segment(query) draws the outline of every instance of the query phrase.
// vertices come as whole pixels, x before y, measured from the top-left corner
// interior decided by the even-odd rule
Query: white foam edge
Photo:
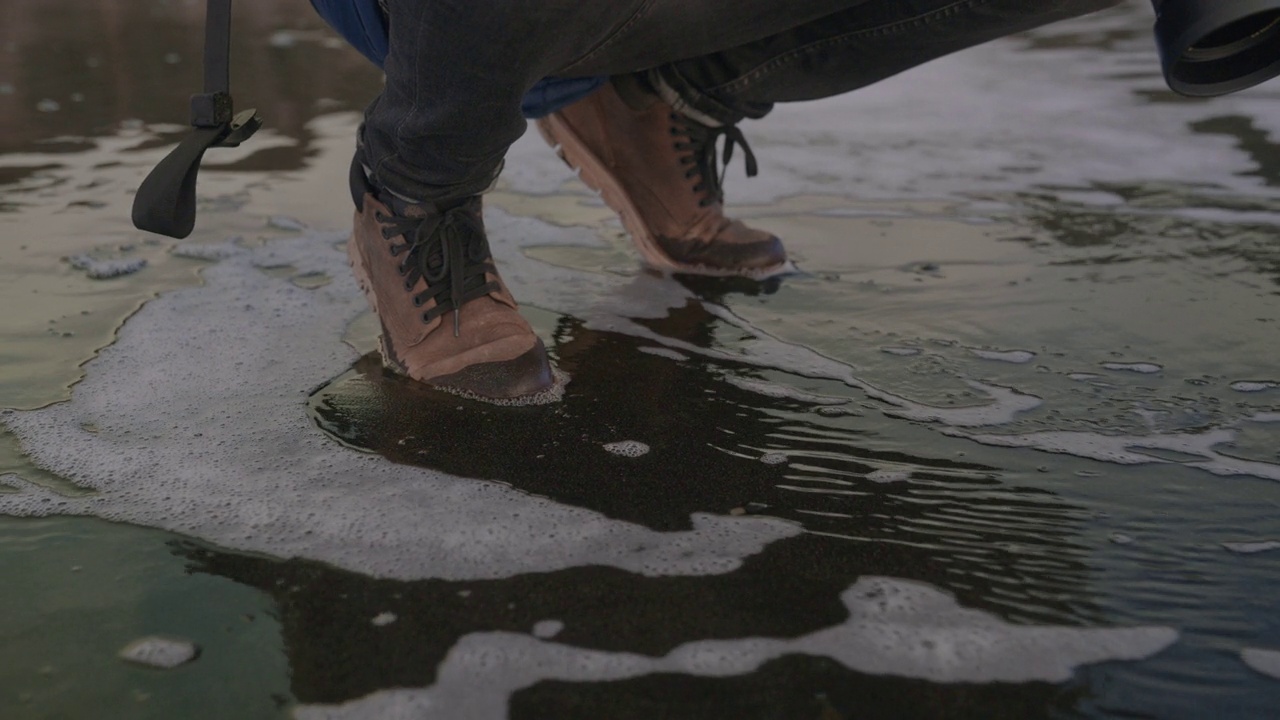
[[[1241,658],[1244,663],[1257,672],[1280,681],[1280,650],[1275,650],[1255,648],[1241,650]]]
[[[630,458],[637,458],[649,453],[651,448],[648,444],[640,441],[628,439],[607,443],[602,446],[604,450],[614,455]]]
[[[345,327],[365,308],[335,243],[342,235],[310,232],[221,260],[205,269],[205,285],[170,292],[147,304],[122,327],[117,341],[86,366],[86,376],[67,403],[0,416],[38,466],[97,492],[87,497],[63,497],[24,482],[14,484],[21,492],[0,494],[0,513],[19,516],[86,515],[162,529],[203,539],[231,550],[306,558],[377,577],[463,579],[497,578],[590,565],[610,566],[648,576],[730,573],[771,542],[800,533],[799,525],[775,518],[693,514],[689,531],[661,532],[521,492],[501,483],[463,479],[345,449],[322,434],[308,417],[305,399],[309,390],[348,369],[356,354],[339,340]],[[257,270],[264,260],[329,274],[335,282],[308,290]],[[199,332],[192,332],[192,318],[199,318]]]
[[[1144,435],[1112,435],[1083,431],[1049,431],[1021,434],[972,434],[944,431],[948,434],[969,439],[982,444],[997,447],[1029,448],[1049,453],[1064,454],[1121,465],[1156,464],[1170,464],[1174,462],[1142,451],[1147,450],[1166,450],[1204,458],[1179,462],[1182,466],[1199,469],[1220,476],[1249,476],[1263,479],[1280,480],[1280,465],[1228,456],[1218,452],[1216,446],[1234,441],[1236,432],[1228,427],[1197,434],[1179,433]]]
[[[518,633],[492,632],[467,634],[453,646],[437,670],[435,684],[425,688],[384,690],[340,705],[305,705],[294,709],[297,720],[354,720],[373,717],[389,720],[500,720],[506,717],[511,695],[543,681],[586,682],[618,681],[662,672],[705,677],[734,677],[754,672],[767,662],[792,654],[828,658],[855,672],[923,679],[940,683],[1065,682],[1079,666],[1102,662],[1143,660],[1174,644],[1180,633],[1169,627],[1092,628],[1015,625],[984,611],[964,608],[949,594],[923,583],[894,578],[866,576],[858,580],[840,596],[850,615],[844,622],[793,639],[753,638],[696,641],[681,644],[662,657],[581,648]]]

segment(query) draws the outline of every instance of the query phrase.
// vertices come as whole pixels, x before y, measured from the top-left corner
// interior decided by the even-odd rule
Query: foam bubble
[[[211,261],[223,260],[243,251],[243,248],[236,246],[234,239],[218,243],[184,243],[173,246],[170,251],[172,255],[184,258]]]
[[[547,619],[537,622],[532,629],[532,636],[542,639],[551,639],[558,635],[564,628],[564,623],[558,620]]]
[[[198,647],[189,641],[180,639],[157,636],[150,636],[135,640],[123,648],[117,655],[124,660],[161,669],[171,669],[187,663],[195,659],[199,653]]]
[[[1162,371],[1163,367],[1157,364],[1144,362],[1125,363],[1117,362],[1105,362],[1101,364],[1104,369],[1123,372],[1132,372],[1142,374],[1155,374]]]
[[[760,461],[767,465],[779,465],[788,462],[788,457],[786,454],[778,452],[771,452],[765,454],[760,457]]]
[[[615,455],[632,458],[638,458],[650,452],[650,448],[647,444],[637,441],[629,440],[608,443],[602,446],[605,450]]]
[[[397,614],[387,611],[385,611],[373,617],[370,621],[374,626],[383,627],[394,623],[398,618]]]
[[[974,355],[982,359],[1017,364],[1025,364],[1030,362],[1038,356],[1035,352],[1023,350],[988,350],[971,348],[970,352]]]
[[[662,657],[590,649],[550,642],[526,635],[502,632],[476,633],[463,637],[448,653],[431,687],[380,691],[338,706],[308,705],[295,710],[298,720],[467,718],[471,720],[505,719],[511,694],[544,681],[604,682],[663,672],[721,678],[747,674],[776,659],[796,654],[828,658],[856,672],[892,675],[947,683],[1034,682],[1064,682],[1071,678],[1076,667],[1101,662],[1146,659],[1177,641],[1178,631],[1168,627],[1088,628],[1010,624],[986,612],[961,607],[950,595],[928,585],[894,578],[865,576],[840,596],[850,615],[843,623],[792,639],[758,638],[695,641],[678,646]]]
[[[1230,388],[1234,391],[1244,393],[1255,393],[1262,392],[1280,387],[1280,383],[1269,381],[1238,381],[1230,384]]]
[[[563,399],[566,386],[571,379],[570,375],[553,366],[552,370],[553,380],[551,385],[544,389],[537,392],[510,398],[496,398],[480,395],[467,390],[446,386],[437,386],[437,389],[469,400],[481,402],[502,407],[521,407],[552,404],[559,402]],[[398,370],[392,366],[387,366],[393,370]]]
[[[87,277],[94,279],[108,279],[137,273],[147,266],[147,260],[142,258],[128,259],[100,259],[84,254],[68,257],[68,263],[74,268],[84,271]]]
[[[922,352],[919,348],[905,347],[887,346],[880,348],[881,352],[892,355],[903,357],[908,357],[920,355]]]

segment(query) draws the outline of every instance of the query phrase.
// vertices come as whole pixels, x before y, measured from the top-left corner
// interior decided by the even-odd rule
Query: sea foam
[[[508,701],[513,693],[543,681],[604,682],[662,673],[726,678],[755,672],[768,662],[791,654],[828,658],[853,671],[916,678],[945,683],[1067,681],[1078,666],[1100,662],[1145,659],[1174,643],[1179,633],[1167,627],[1096,628],[1014,625],[982,611],[962,607],[948,594],[925,584],[888,577],[864,577],[841,595],[850,616],[844,622],[793,639],[761,638],[698,641],[681,644],[662,657],[582,648],[515,633],[491,632],[466,635],[452,648],[437,671],[435,684],[427,688],[384,690],[338,706],[306,705],[294,711],[298,720],[352,720],[375,717],[390,720],[500,720],[507,717]]]

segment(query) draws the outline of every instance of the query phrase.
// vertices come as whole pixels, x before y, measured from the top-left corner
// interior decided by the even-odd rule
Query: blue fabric
[[[581,77],[579,78],[546,78],[538,82],[522,99],[521,108],[523,116],[531,119],[546,116],[589,95],[605,83],[606,77]]]
[[[377,0],[311,0],[312,5],[322,18],[370,61],[382,68],[389,50],[388,28]],[[542,117],[585,97],[605,83],[605,77],[586,77],[582,78],[545,78],[535,85],[522,99],[521,110],[526,119]]]

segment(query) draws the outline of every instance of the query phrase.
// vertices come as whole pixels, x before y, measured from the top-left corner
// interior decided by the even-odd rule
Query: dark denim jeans
[[[774,103],[829,97],[863,87],[940,56],[1019,31],[1115,5],[1121,0],[387,0],[391,49],[385,65],[386,88],[367,110],[361,141],[375,182],[409,199],[439,201],[471,196],[490,186],[508,148],[527,128],[519,108],[522,95],[542,77],[617,74],[646,71],[656,74],[694,110],[726,123],[765,115]]]

